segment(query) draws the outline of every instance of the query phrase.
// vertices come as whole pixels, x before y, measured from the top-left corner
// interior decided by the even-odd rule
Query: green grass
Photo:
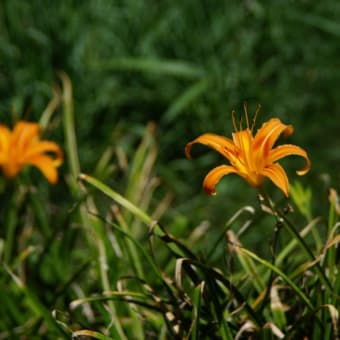
[[[207,1],[89,1],[85,4],[66,0],[57,2],[4,0],[0,8],[0,123],[12,126],[17,119],[40,121],[44,138],[58,142],[65,154],[64,164],[59,169],[60,181],[51,187],[36,169],[27,167],[11,182],[0,176],[0,339],[86,339],[232,339],[236,338],[339,339],[340,279],[339,268],[339,162],[337,122],[339,117],[338,91],[339,75],[338,46],[340,5],[335,1],[311,2]],[[230,136],[232,130],[231,111],[241,112],[245,100],[251,113],[260,102],[259,124],[274,116],[294,125],[295,131],[288,142],[305,148],[312,159],[312,169],[305,177],[297,178],[294,171],[302,164],[293,160],[283,163],[291,181],[290,198],[286,198],[268,182],[265,200],[259,200],[256,191],[239,178],[232,176],[222,180],[216,197],[205,196],[200,186],[207,171],[224,160],[198,146],[192,161],[184,157],[184,144],[206,131]]]
[[[299,184],[295,184],[292,204],[297,208],[296,213],[287,208],[287,201],[274,204],[266,193],[263,199],[253,206],[245,205],[235,212],[226,212],[227,222],[224,229],[207,223],[189,230],[181,230],[181,218],[174,219],[169,227],[163,223],[162,215],[170,207],[154,169],[158,153],[154,125],[147,126],[133,156],[126,165],[125,190],[121,193],[103,182],[106,180],[81,173],[75,131],[71,82],[63,75],[63,118],[66,148],[65,184],[69,197],[69,207],[58,203],[53,194],[54,188],[38,189],[41,182],[34,172],[25,171],[14,183],[6,183],[2,194],[12,196],[4,210],[3,227],[6,233],[2,239],[1,296],[3,303],[1,309],[0,337],[60,338],[131,339],[142,339],[146,336],[153,339],[200,339],[204,338],[231,339],[246,334],[265,339],[311,337],[338,338],[339,277],[336,247],[340,240],[338,232],[338,206],[336,190],[332,189],[329,202],[323,197],[329,207],[324,216],[324,223],[320,218],[312,219],[310,189],[305,189]],[[113,170],[107,155],[97,163],[97,173],[106,174]],[[252,249],[248,233],[263,235],[261,244]]]

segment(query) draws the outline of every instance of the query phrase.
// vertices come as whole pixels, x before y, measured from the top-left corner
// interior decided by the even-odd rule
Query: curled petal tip
[[[309,158],[308,157],[307,155],[306,158],[306,164],[304,168],[300,170],[296,171],[296,173],[300,176],[304,175],[309,172],[309,171],[311,167],[311,162]]]
[[[191,142],[189,143],[185,146],[185,154],[188,159],[191,159],[191,156],[190,152],[192,144]]]
[[[300,170],[296,171],[296,173],[300,176],[302,176],[306,174],[310,170],[310,166],[307,167],[306,165],[306,167]]]
[[[204,191],[210,195],[216,195],[216,185],[218,184],[222,177],[231,173],[235,173],[237,172],[234,167],[226,165],[221,165],[212,169],[206,176],[203,182],[203,185]]]
[[[284,135],[286,138],[293,134],[294,130],[294,127],[291,125],[287,125],[285,130],[284,131]]]
[[[209,195],[212,196],[216,196],[216,190],[213,190],[209,187],[203,186],[204,191]]]

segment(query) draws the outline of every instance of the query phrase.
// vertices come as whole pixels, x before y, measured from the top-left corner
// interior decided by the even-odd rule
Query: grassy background
[[[339,46],[340,26],[337,22],[340,6],[336,1],[311,2],[301,1],[180,1],[89,1],[85,4],[75,1],[48,2],[35,0],[28,3],[14,0],[1,2],[0,77],[0,114],[2,120],[8,121],[11,112],[20,117],[37,120],[51,97],[51,84],[58,81],[57,72],[62,70],[68,73],[74,85],[77,134],[80,141],[80,157],[84,171],[90,171],[107,144],[117,144],[117,137],[130,135],[130,139],[139,134],[143,126],[151,120],[157,123],[160,161],[157,166],[159,173],[175,193],[177,198],[192,196],[197,193],[201,179],[214,156],[209,155],[193,162],[184,161],[183,148],[187,141],[206,131],[227,134],[231,132],[230,111],[242,112],[242,102],[247,100],[251,113],[260,102],[263,109],[258,123],[274,115],[294,125],[297,132],[290,141],[302,145],[310,152],[313,163],[313,170],[310,177],[319,182],[318,173],[330,173],[338,183],[339,157],[338,146],[339,92]]]
[[[28,118],[38,118],[51,96],[51,84],[57,80],[56,72],[62,70],[68,73],[74,85],[77,128],[83,151],[82,155],[86,166],[95,160],[99,150],[112,141],[112,131],[118,127],[132,132],[152,119],[159,126],[161,158],[167,162],[180,159],[186,140],[208,130],[229,134],[231,129],[229,116],[232,109],[240,112],[244,100],[253,110],[259,102],[263,108],[262,119],[275,115],[295,125],[298,132],[294,139],[312,150],[316,169],[326,169],[322,162],[327,161],[331,167],[338,163],[336,123],[338,118],[339,46],[340,27],[337,22],[340,6],[336,1],[311,2],[301,1],[170,1],[88,1],[86,5],[76,1],[33,1],[26,3],[4,0],[1,5],[0,76],[1,116],[5,120],[11,111]]]
[[[161,178],[161,186],[152,195],[149,209],[153,210],[168,191],[172,194],[172,204],[165,209],[164,222],[178,237],[188,237],[194,228],[207,220],[216,232],[195,246],[208,254],[212,242],[222,233],[224,224],[241,205],[256,204],[255,192],[239,179],[231,176],[220,183],[218,195],[211,200],[201,192],[201,181],[211,167],[221,161],[217,154],[198,148],[194,151],[197,156],[189,162],[184,156],[184,145],[204,131],[229,135],[232,129],[230,115],[232,109],[241,114],[243,102],[247,101],[252,113],[261,102],[262,110],[258,119],[258,124],[273,116],[294,125],[296,131],[289,141],[306,149],[312,158],[312,171],[300,181],[313,189],[315,215],[323,210],[328,187],[339,186],[339,138],[340,24],[340,4],[336,1],[210,1],[206,0],[138,1],[82,1],[3,0],[0,5],[0,121],[9,124],[18,119],[38,120],[52,97],[52,84],[60,84],[59,71],[65,71],[73,83],[76,130],[81,171],[98,175],[116,190],[127,195],[134,185],[133,164],[138,164],[136,149],[149,121],[156,123],[155,142],[158,152],[152,172]],[[42,183],[37,184],[42,196],[50,201],[52,217],[40,216],[39,226],[48,225],[44,241],[56,237],[53,229],[64,235],[62,244],[54,241],[46,257],[38,261],[43,266],[32,273],[32,278],[43,278],[43,286],[55,290],[74,274],[74,263],[87,263],[79,248],[68,265],[66,256],[56,260],[67,247],[84,246],[85,240],[76,238],[77,223],[73,219],[73,206],[78,194],[70,195],[66,163],[61,169],[61,183],[50,190]],[[62,107],[55,113],[47,136],[65,146],[62,125]],[[114,172],[102,173],[95,167],[106,150],[113,153]],[[251,233],[250,242],[258,245],[272,236],[270,227],[267,233]],[[292,159],[286,163],[292,176],[301,163]],[[84,290],[90,293],[97,288],[94,274]],[[98,209],[104,212],[108,204],[102,197]],[[54,298],[47,293],[43,297],[48,305],[53,304]],[[72,297],[61,294],[60,307]],[[212,261],[218,263],[223,255],[219,254]],[[277,190],[271,188],[274,196],[281,197]],[[39,280],[32,279],[32,285],[39,285]],[[33,243],[40,244],[39,236]],[[32,258],[32,269],[37,265]],[[124,167],[125,156],[129,165]],[[69,232],[70,222],[74,228]]]

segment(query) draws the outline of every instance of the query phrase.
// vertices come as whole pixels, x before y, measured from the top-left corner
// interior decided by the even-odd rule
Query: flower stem
[[[272,212],[276,219],[278,223],[282,223],[286,228],[291,235],[296,239],[300,246],[304,251],[311,261],[315,262],[315,267],[320,281],[324,284],[326,289],[332,290],[332,286],[316,259],[313,253],[299,233],[291,222],[281,211],[277,209],[275,205],[272,201],[262,186],[259,191],[259,192],[264,201],[268,206]]]

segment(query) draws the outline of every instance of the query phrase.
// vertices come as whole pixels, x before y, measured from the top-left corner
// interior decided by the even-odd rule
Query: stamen
[[[238,131],[235,118],[235,113],[234,109],[231,113],[232,122],[234,131],[236,132]]]
[[[248,111],[247,102],[244,102],[243,105],[244,110],[245,114],[247,129],[249,129],[249,124]]]
[[[242,119],[243,121],[242,116],[240,116],[239,123],[239,130],[242,131],[243,130],[242,121]]]
[[[258,114],[259,113],[261,109],[261,105],[259,104],[258,103],[257,108],[252,119],[251,131],[252,133],[255,126],[256,121]]]

